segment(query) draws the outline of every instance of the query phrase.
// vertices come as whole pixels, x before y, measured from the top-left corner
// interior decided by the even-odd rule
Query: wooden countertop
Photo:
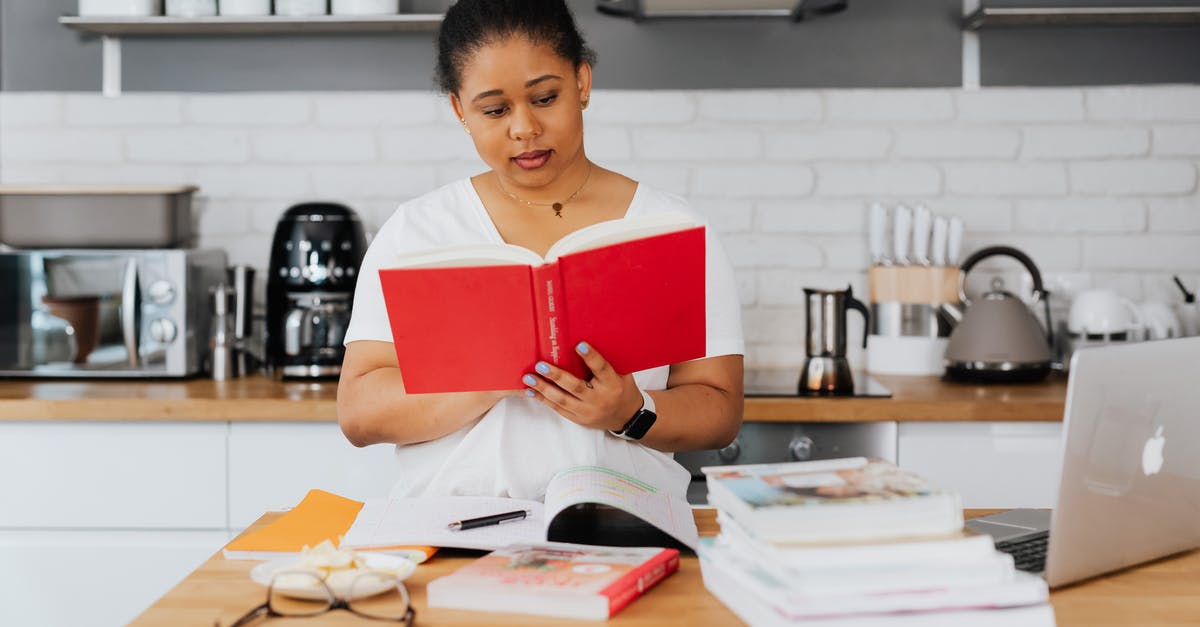
[[[1095,627],[1136,625],[1193,626],[1200,613],[1200,595],[1195,595],[1195,582],[1200,580],[1200,551],[1194,551],[1115,573],[1051,592],[1058,627]],[[257,562],[224,560],[219,551],[131,623],[135,627],[173,627],[177,625],[212,625],[215,619],[224,627],[265,599],[265,589],[249,580],[249,571]],[[684,625],[690,627],[743,624],[703,587],[697,557],[683,557],[679,571],[610,620],[610,624],[632,626]],[[436,556],[406,581],[416,613],[415,625],[479,625],[484,617],[480,613],[426,607],[425,586],[431,580],[452,572],[475,558],[448,553]],[[486,614],[488,625],[595,625],[595,621],[576,621],[511,614]],[[336,611],[320,616],[319,624],[331,626],[377,626],[383,623],[360,618],[344,611]],[[694,510],[702,537],[716,534],[715,510]],[[278,513],[266,513],[249,529],[254,529],[279,517]],[[996,510],[974,510],[966,512],[968,518],[990,513]]]
[[[336,421],[336,382],[279,382],[260,375],[220,382],[203,379],[180,381],[156,380],[101,381],[37,380],[0,380],[0,420],[152,421],[282,421],[323,422]],[[839,398],[747,397],[744,420],[764,422],[978,421],[1061,421],[1066,390],[1066,377],[1058,377],[1041,384],[980,386],[946,382],[934,377],[874,376],[893,393],[891,398]]]

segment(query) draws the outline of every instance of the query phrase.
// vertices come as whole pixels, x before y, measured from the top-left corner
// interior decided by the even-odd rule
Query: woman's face
[[[577,70],[572,62],[559,56],[549,45],[534,43],[523,37],[513,36],[485,46],[468,59],[461,71],[460,90],[450,98],[455,112],[466,123],[479,156],[511,187],[536,188],[552,184],[570,166],[584,163],[581,101],[586,99],[590,90],[590,66],[584,62]]]

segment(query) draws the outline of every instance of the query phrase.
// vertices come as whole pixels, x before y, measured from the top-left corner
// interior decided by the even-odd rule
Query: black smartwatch
[[[609,433],[619,438],[636,441],[642,439],[657,420],[653,398],[645,391],[640,389],[643,399],[643,405],[623,427],[620,431],[609,430]]]

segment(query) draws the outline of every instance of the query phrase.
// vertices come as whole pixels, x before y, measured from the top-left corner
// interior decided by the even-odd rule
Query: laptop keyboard
[[[1048,543],[1048,530],[1012,541],[996,543],[996,549],[1009,554],[1013,556],[1016,569],[1034,573],[1044,572]]]

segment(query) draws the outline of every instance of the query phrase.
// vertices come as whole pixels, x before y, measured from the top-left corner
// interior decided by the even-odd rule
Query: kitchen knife
[[[948,232],[947,255],[946,263],[950,265],[959,265],[963,236],[964,226],[960,217],[954,217],[949,220]]]
[[[948,226],[947,219],[943,216],[938,216],[933,220],[931,252],[930,257],[931,263],[935,266],[942,266],[946,265]]]
[[[894,240],[893,245],[894,263],[898,265],[907,265],[911,262],[908,253],[912,230],[912,210],[904,205],[898,205],[894,211]]]
[[[891,265],[891,260],[887,254],[886,236],[887,218],[887,209],[880,203],[874,203],[870,206],[869,215],[869,251],[873,265]]]
[[[913,263],[926,266],[930,265],[929,254],[929,246],[931,214],[929,209],[923,205],[917,205],[914,211],[913,226]]]

